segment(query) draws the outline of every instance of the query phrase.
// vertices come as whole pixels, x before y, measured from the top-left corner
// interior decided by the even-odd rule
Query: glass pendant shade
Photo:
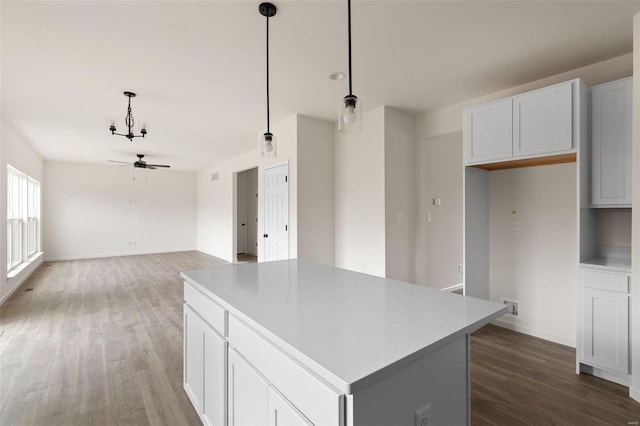
[[[261,136],[260,141],[260,146],[261,156],[267,158],[272,158],[276,156],[276,137],[271,133],[266,133]]]
[[[359,133],[362,129],[362,106],[360,100],[354,95],[347,95],[340,104],[339,117],[339,131],[343,133]]]

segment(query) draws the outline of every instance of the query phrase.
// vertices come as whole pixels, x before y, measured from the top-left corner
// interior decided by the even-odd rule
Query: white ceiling
[[[255,147],[265,128],[265,18],[258,14],[258,1],[4,1],[0,2],[2,116],[47,159],[107,164],[105,160],[135,161],[134,153],[147,154],[149,162],[168,163],[179,170],[198,170]],[[353,0],[354,93],[361,98],[365,110],[385,104],[417,113],[436,109],[620,55],[632,51],[632,16],[640,11],[639,1],[380,1]],[[295,112],[334,121],[340,99],[347,94],[347,80],[336,82],[327,78],[332,71],[347,71],[346,36],[346,1],[297,1],[275,1],[279,13],[271,21],[271,93],[272,125]],[[138,93],[132,104],[134,118],[150,122],[148,138],[131,141],[108,134],[106,119],[117,116],[121,131],[126,111],[125,89]]]

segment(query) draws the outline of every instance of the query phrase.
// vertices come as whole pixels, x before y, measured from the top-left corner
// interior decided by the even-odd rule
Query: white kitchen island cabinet
[[[468,424],[470,411],[469,352],[469,334],[503,314],[506,309],[503,305],[382,278],[297,260],[286,260],[254,264],[233,264],[207,269],[183,272],[185,295],[185,322],[192,314],[217,324],[211,328],[227,342],[226,372],[218,383],[225,386],[225,395],[216,396],[219,404],[228,408],[219,425],[330,425],[347,426],[439,424]],[[188,363],[200,361],[189,352],[201,347],[185,323],[185,372],[195,372]],[[184,386],[198,412],[197,399],[191,396],[193,386],[207,387],[186,373]]]

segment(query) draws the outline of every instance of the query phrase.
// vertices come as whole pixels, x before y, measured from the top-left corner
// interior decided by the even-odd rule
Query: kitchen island
[[[252,264],[233,264],[181,273],[184,281],[184,388],[204,424],[255,425],[403,425],[468,424],[470,405],[469,360],[469,334],[505,313],[506,307],[490,302],[387,279],[297,260]]]

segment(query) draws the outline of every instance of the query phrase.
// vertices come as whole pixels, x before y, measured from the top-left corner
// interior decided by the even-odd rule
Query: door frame
[[[232,256],[231,258],[233,263],[238,263],[237,252],[238,243],[237,239],[238,225],[237,217],[238,205],[237,207],[238,199],[238,174],[253,169],[258,169],[258,222],[258,235],[259,235],[261,226],[260,221],[260,211],[261,187],[260,183],[261,169],[260,165],[255,165],[238,170],[232,172]],[[260,261],[261,253],[259,249],[257,252],[258,261]]]

